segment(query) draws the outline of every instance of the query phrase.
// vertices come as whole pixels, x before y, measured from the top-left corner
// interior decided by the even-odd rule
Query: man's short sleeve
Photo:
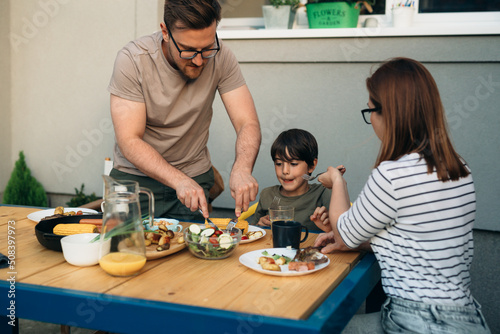
[[[245,80],[243,76],[238,62],[236,58],[230,49],[224,46],[221,50],[221,58],[217,61],[221,61],[223,65],[223,70],[224,74],[221,79],[218,86],[218,90],[221,95],[228,92],[240,87],[246,84]]]
[[[132,57],[128,51],[123,49],[118,52],[115,62],[112,76],[107,90],[112,94],[125,99],[140,102],[145,102],[140,78],[140,74]]]

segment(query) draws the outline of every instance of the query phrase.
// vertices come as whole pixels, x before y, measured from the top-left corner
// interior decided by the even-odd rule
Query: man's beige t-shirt
[[[143,139],[162,155],[166,161],[190,177],[197,176],[209,170],[211,163],[207,144],[213,111],[212,106],[216,91],[221,95],[245,84],[238,62],[231,51],[220,43],[221,49],[217,55],[209,60],[200,76],[195,80],[188,81],[168,63],[161,49],[162,34],[160,30],[152,35],[145,36],[129,43],[118,53],[108,91],[112,94],[125,99],[145,103],[147,116],[145,133]],[[145,175],[124,157],[116,142],[114,152],[114,168],[127,173],[144,176]]]

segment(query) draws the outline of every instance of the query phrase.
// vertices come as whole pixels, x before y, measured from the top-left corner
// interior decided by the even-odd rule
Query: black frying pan
[[[82,219],[102,219],[102,213],[100,214],[89,214],[69,216],[40,221],[35,227],[35,233],[38,240],[40,244],[49,249],[57,251],[62,251],[60,240],[65,236],[57,235],[53,234],[53,228],[58,224],[74,223],[78,223]]]

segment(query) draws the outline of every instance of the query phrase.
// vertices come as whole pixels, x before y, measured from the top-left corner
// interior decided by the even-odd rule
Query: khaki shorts
[[[175,190],[151,178],[131,174],[112,169],[110,173],[111,177],[117,180],[130,180],[138,182],[140,186],[151,190],[154,195],[155,203],[154,218],[173,218],[182,221],[191,220],[204,221],[203,217],[198,211],[192,212],[178,200]],[[206,199],[208,199],[209,190],[214,184],[214,176],[213,169],[211,168],[207,172],[193,178],[204,190]],[[141,213],[143,216],[149,213],[149,208],[148,196],[141,194],[140,198],[141,208]]]

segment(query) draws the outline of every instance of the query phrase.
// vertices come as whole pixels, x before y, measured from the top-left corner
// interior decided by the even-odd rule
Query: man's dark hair
[[[318,156],[318,145],[314,136],[307,131],[299,129],[291,129],[281,133],[274,142],[271,148],[271,156],[274,162],[277,159],[284,161],[298,160],[305,161],[308,166],[314,166],[314,161]]]
[[[209,27],[215,20],[217,25],[221,19],[221,6],[217,0],[166,0],[164,7],[164,22],[170,30],[181,29],[203,29]]]

